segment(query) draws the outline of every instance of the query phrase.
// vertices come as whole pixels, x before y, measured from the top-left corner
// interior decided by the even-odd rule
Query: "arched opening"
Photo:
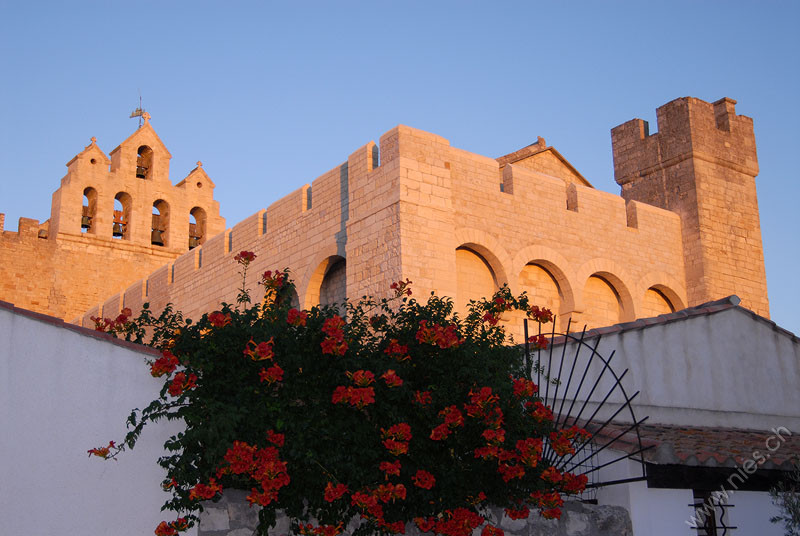
[[[206,238],[206,212],[201,207],[195,207],[190,212],[189,237],[189,249],[192,249],[204,243]]]
[[[95,234],[95,219],[96,213],[97,193],[95,189],[91,187],[84,188],[83,197],[83,201],[81,223],[81,232]]]
[[[552,273],[548,269],[541,265],[536,263],[528,263],[521,272],[519,278],[521,290],[527,292],[530,304],[550,309],[553,313],[558,314],[560,313],[563,296],[561,289]]]
[[[663,314],[667,314],[675,311],[675,308],[668,297],[661,291],[655,287],[651,287],[646,291],[643,299],[641,316],[645,318],[657,316]]]
[[[585,308],[583,320],[589,328],[604,327],[619,323],[623,316],[623,304],[619,292],[606,278],[595,274],[588,278],[583,293]]]
[[[164,247],[168,245],[169,211],[169,206],[167,202],[163,200],[158,200],[153,204],[151,230],[151,244]]]
[[[458,247],[456,251],[457,287],[457,298],[456,307],[459,312],[464,312],[469,301],[484,298],[490,298],[499,288],[495,272],[485,258],[471,249],[464,247]]]
[[[343,303],[346,297],[346,289],[347,285],[346,276],[346,260],[340,257],[338,257],[330,263],[326,269],[320,286],[319,297],[319,301],[320,305],[339,305]]]
[[[153,151],[148,145],[141,145],[137,151],[136,178],[147,179],[151,178],[153,158]]]
[[[131,204],[131,196],[123,191],[115,195],[114,203],[112,238],[117,239],[130,240]]]

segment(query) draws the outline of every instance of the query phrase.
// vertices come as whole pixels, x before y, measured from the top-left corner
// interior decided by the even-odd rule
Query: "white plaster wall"
[[[159,487],[165,472],[155,464],[165,439],[177,430],[175,423],[152,426],[145,430],[135,450],[123,453],[118,462],[88,457],[87,450],[123,438],[125,431],[125,419],[133,407],[143,407],[158,394],[159,382],[149,375],[143,353],[4,309],[0,309],[0,512],[0,534],[55,536],[87,534],[102,535],[129,535],[152,534],[159,521],[175,519],[173,514],[159,510],[167,496]]]
[[[649,423],[763,429],[784,426],[795,433],[800,430],[800,343],[785,333],[776,330],[767,322],[754,319],[748,312],[737,307],[708,315],[701,315],[663,324],[603,336],[597,351],[605,357],[616,351],[611,363],[617,373],[630,369],[623,383],[630,394],[638,390],[642,391],[634,404],[638,418],[649,415]],[[591,399],[600,401],[611,384],[604,380]],[[593,366],[589,376],[593,381],[601,366]],[[617,395],[610,397],[610,402],[621,402]],[[624,411],[617,419],[622,420],[628,417]]]
[[[778,508],[772,503],[769,494],[765,492],[736,491],[730,498],[730,503],[735,506],[729,509],[730,525],[738,527],[734,534],[765,536],[784,536],[782,523],[775,524],[770,522],[770,518],[779,514]]]

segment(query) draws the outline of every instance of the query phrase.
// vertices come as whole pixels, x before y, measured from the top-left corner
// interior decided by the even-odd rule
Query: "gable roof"
[[[529,145],[509,154],[496,158],[501,168],[508,164],[512,164],[533,157],[540,154],[549,153],[553,156],[577,178],[583,185],[594,188],[590,182],[558,151],[553,146],[547,146],[544,138],[538,137],[537,142]]]
[[[754,320],[769,326],[775,331],[789,338],[794,342],[800,342],[800,337],[789,331],[779,326],[773,321],[759,315],[739,305],[741,301],[739,297],[734,294],[724,298],[670,313],[648,318],[643,318],[630,322],[620,323],[610,326],[586,330],[585,339],[643,329],[656,325],[663,325],[700,316],[709,316],[726,310],[733,309],[750,317]],[[564,343],[564,337],[556,337],[552,342],[556,345]]]

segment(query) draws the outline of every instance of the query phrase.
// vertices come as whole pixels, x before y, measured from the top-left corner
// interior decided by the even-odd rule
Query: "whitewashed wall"
[[[159,489],[165,473],[156,465],[164,440],[177,429],[171,423],[147,428],[135,450],[123,453],[118,462],[88,457],[87,450],[122,438],[125,433],[125,419],[133,407],[143,407],[158,394],[159,382],[150,376],[144,361],[147,353],[67,328],[55,320],[48,321],[15,312],[4,306],[0,308],[0,512],[0,535],[36,534],[41,536],[88,535],[150,535],[162,519],[175,519],[159,509],[168,495]]]
[[[800,431],[800,346],[800,340],[784,330],[777,329],[771,322],[754,318],[752,312],[736,307],[711,314],[694,316],[652,326],[603,335],[597,352],[606,357],[615,352],[610,366],[618,373],[631,369],[623,382],[629,394],[641,390],[634,404],[637,417],[649,416],[649,423],[767,430],[772,427],[783,426],[793,431]],[[609,375],[605,374],[591,400],[601,400],[612,386]],[[585,384],[591,386],[602,369],[602,362],[595,360]],[[615,392],[600,417],[611,414],[622,400]],[[624,410],[616,420],[625,420],[630,416]],[[574,355],[574,350],[567,350],[567,356]],[[584,349],[581,355],[585,358],[589,353]],[[590,345],[595,345],[595,339],[588,339]]]

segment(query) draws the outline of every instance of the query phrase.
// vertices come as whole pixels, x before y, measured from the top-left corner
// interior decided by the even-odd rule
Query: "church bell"
[[[151,244],[153,245],[164,246],[164,244],[162,236],[162,231],[157,229],[153,229],[151,233]]]

